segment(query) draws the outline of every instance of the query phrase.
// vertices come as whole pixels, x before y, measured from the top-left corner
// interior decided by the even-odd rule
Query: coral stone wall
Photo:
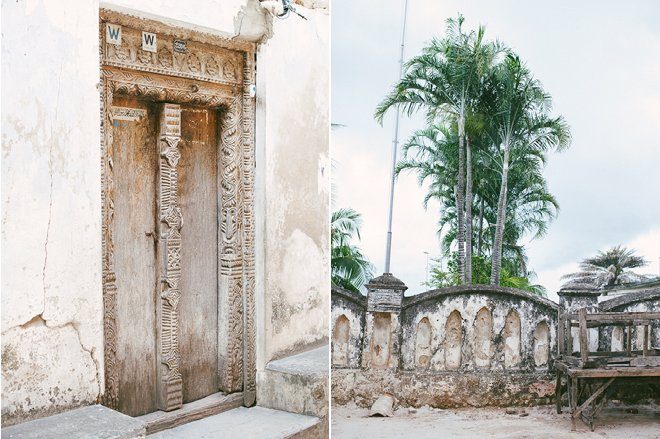
[[[333,362],[332,397],[335,404],[354,403],[367,408],[384,392],[392,393],[400,405],[418,407],[425,405],[436,407],[531,405],[551,403],[555,392],[555,380],[553,366],[557,353],[557,329],[559,305],[547,299],[516,289],[477,285],[471,285],[434,290],[404,298],[398,307],[389,302],[386,308],[374,309],[364,304],[376,302],[361,295],[333,288],[332,315],[334,328],[342,328],[350,319],[350,338],[337,329],[333,334],[333,355],[347,349],[351,354],[351,361]],[[564,311],[573,312],[584,307],[590,312],[631,312],[660,311],[660,287],[654,290],[628,294],[598,303],[599,293],[594,291],[561,291],[559,295]],[[589,329],[590,351],[623,350],[624,344],[621,328],[604,327]],[[619,390],[616,397],[629,401],[657,400],[660,389],[654,384],[630,385]],[[660,345],[660,321],[651,326],[650,346]],[[643,333],[641,328],[633,328],[633,349],[641,349]],[[376,297],[384,297],[381,289]]]
[[[547,370],[554,357],[556,338],[557,305],[550,301],[525,292],[511,289],[473,286],[451,288],[431,291],[404,299],[401,322],[402,326],[402,338],[401,367],[406,370],[425,368],[438,371],[451,370],[469,371],[478,370],[519,370],[534,371],[538,369]],[[430,346],[424,346],[425,337],[420,338],[420,333],[430,333]],[[428,364],[420,360],[425,351],[431,354]]]

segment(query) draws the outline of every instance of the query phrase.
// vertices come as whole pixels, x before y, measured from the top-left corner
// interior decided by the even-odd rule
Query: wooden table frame
[[[649,329],[654,320],[660,320],[660,313],[651,312],[617,313],[610,312],[589,314],[584,307],[575,314],[559,313],[558,340],[559,355],[555,365],[557,375],[555,395],[557,413],[562,414],[562,377],[566,376],[566,391],[571,412],[572,430],[576,431],[576,422],[579,417],[593,429],[595,418],[607,400],[607,391],[616,380],[645,379],[657,380],[660,375],[660,349],[650,347]],[[589,352],[588,328],[602,326],[626,326],[625,350],[621,352]],[[641,350],[632,350],[632,326],[643,326],[643,346]],[[580,349],[579,355],[573,355],[573,343],[571,331],[573,327],[579,327]]]

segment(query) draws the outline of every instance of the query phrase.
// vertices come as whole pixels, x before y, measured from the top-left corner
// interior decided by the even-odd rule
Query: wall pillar
[[[371,280],[366,286],[367,290],[367,306],[365,332],[362,360],[362,367],[369,368],[387,369],[399,367],[401,336],[401,324],[400,317],[403,295],[408,287],[400,280],[389,273],[384,274]]]

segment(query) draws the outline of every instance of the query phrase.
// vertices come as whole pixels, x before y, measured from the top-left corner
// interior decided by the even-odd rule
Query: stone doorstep
[[[327,419],[328,409],[328,401],[329,355],[328,346],[326,345],[268,363],[264,371],[258,371],[257,402],[259,406]]]
[[[221,438],[288,439],[310,439],[323,437],[320,429],[321,420],[315,417],[291,413],[257,406],[252,408],[240,407],[222,413],[149,435],[147,439],[202,439]]]
[[[1,439],[87,439],[91,438],[100,439],[123,439],[144,438],[146,434],[146,426],[144,422],[100,405],[94,405],[76,409],[55,415],[23,423],[2,429]]]

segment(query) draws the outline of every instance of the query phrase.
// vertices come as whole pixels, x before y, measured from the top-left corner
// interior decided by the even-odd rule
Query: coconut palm
[[[495,151],[501,162],[501,180],[498,198],[496,223],[492,254],[491,284],[498,285],[500,281],[503,239],[506,217],[507,195],[510,169],[519,161],[528,164],[535,161],[541,165],[548,150],[561,150],[567,148],[570,142],[570,133],[567,125],[562,117],[552,118],[549,115],[552,105],[550,96],[544,91],[540,82],[534,78],[530,71],[515,54],[509,53],[506,58],[493,72],[486,94],[490,96],[491,136]]]
[[[355,238],[360,239],[361,215],[353,209],[344,208],[333,212],[331,219],[331,273],[332,283],[357,293],[367,280],[373,277],[373,266],[362,253],[360,249],[350,242]]]
[[[604,252],[600,250],[597,255],[593,257],[584,259],[580,264],[580,271],[575,273],[565,275],[561,278],[569,280],[561,288],[590,288],[601,289],[605,287],[648,280],[648,276],[643,275],[632,272],[631,269],[645,266],[649,263],[642,257],[636,255],[635,249],[628,249],[619,245],[612,248]]]
[[[384,115],[390,108],[397,106],[409,115],[419,110],[423,110],[430,126],[440,120],[456,122],[458,133],[456,193],[458,224],[458,247],[461,278],[463,282],[470,280],[471,274],[469,258],[466,258],[466,243],[464,209],[466,197],[466,169],[465,132],[466,120],[473,111],[482,88],[482,79],[488,71],[499,50],[497,45],[484,42],[484,28],[480,27],[476,32],[464,33],[462,29],[464,17],[459,14],[458,19],[448,19],[445,39],[435,39],[423,50],[422,54],[413,58],[407,63],[404,76],[389,95],[378,105],[375,115],[377,120],[381,122]],[[468,172],[471,178],[471,149],[468,153]],[[470,194],[472,183],[470,178],[467,187],[468,196]],[[471,243],[467,243],[468,254],[471,250]],[[468,217],[467,221],[471,224],[472,220]]]

